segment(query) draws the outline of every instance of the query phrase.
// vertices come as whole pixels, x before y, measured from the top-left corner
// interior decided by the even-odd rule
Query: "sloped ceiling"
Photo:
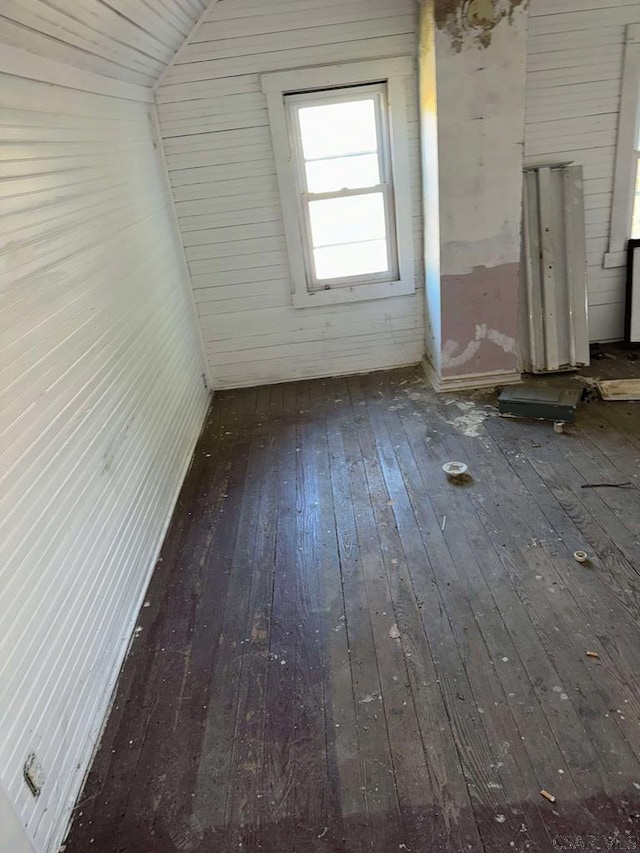
[[[23,49],[44,58],[56,60],[78,68],[147,87],[153,85],[189,34],[210,0],[0,0],[0,43]]]

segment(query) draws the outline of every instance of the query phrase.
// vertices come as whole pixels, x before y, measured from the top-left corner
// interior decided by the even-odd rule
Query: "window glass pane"
[[[316,276],[319,280],[362,275],[385,271],[389,269],[387,247],[385,239],[366,242],[320,248],[313,251],[316,270]]]
[[[375,106],[374,99],[370,97],[365,100],[357,101],[351,100],[340,103],[324,104],[298,109],[298,115],[305,161],[358,153],[373,152],[377,151],[377,140]]]
[[[377,153],[348,157],[306,162],[307,188],[309,193],[319,193],[374,186],[379,184],[379,170]]]
[[[343,244],[373,240],[386,239],[384,199],[382,193],[369,193],[361,195],[315,201],[309,202],[309,212],[311,227],[311,241],[314,248],[330,245]]]

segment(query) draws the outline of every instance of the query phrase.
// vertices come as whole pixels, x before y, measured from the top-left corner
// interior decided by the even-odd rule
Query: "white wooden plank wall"
[[[0,7],[0,43],[24,49],[34,54],[122,80],[149,86],[153,84],[183,42],[207,4],[208,0],[75,0],[57,0],[53,3],[42,0],[2,0]]]
[[[583,165],[587,246],[590,340],[595,341],[619,340],[623,335],[625,269],[603,269],[603,260],[608,244],[625,25],[640,20],[640,0],[530,0],[529,12],[525,147],[525,156],[528,163],[572,161]]]
[[[3,143],[0,149],[0,585],[0,780],[39,851],[56,851],[91,755],[151,571],[209,399],[201,377],[204,367],[179,240],[171,215],[169,192],[154,144],[146,105],[0,74],[0,107],[3,119]],[[47,776],[41,797],[34,801],[22,778],[23,763],[32,750],[39,756]]]
[[[417,296],[294,311],[291,305],[289,274],[266,103],[260,87],[260,73],[335,62],[414,54],[416,45],[416,10],[414,0],[347,0],[320,5],[316,0],[236,0],[215,5],[168,71],[156,93],[168,167],[212,375],[220,388],[367,370],[419,361],[423,353],[423,277],[420,263],[416,271]],[[422,258],[420,186],[416,81],[409,92],[411,165],[413,170],[416,258]]]

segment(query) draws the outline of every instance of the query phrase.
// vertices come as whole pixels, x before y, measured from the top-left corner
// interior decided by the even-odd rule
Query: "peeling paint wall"
[[[517,337],[526,56],[526,4],[520,0],[486,2],[477,0],[435,2],[435,33],[438,117],[441,298],[441,377],[516,371],[517,367],[516,341]]]
[[[526,0],[435,0],[435,20],[437,28],[446,31],[455,50],[460,51],[466,46],[489,47],[496,25],[506,18],[512,23],[516,10],[526,4]]]
[[[442,377],[470,374],[483,374],[499,371],[510,372],[517,369],[517,343],[518,317],[511,297],[514,284],[518,279],[518,264],[511,263],[493,267],[477,267],[470,274],[442,276],[443,330],[441,364]]]

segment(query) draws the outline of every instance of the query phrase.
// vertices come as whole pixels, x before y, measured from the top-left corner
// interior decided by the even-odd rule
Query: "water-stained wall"
[[[466,46],[473,44],[486,48],[490,46],[496,26],[506,18],[512,24],[516,11],[526,5],[526,0],[436,0],[434,10],[436,27],[448,35],[455,50],[459,52]]]

